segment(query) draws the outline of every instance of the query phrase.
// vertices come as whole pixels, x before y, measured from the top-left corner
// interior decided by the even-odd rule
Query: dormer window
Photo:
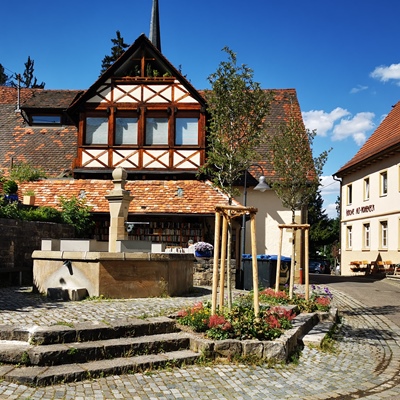
[[[61,116],[59,115],[33,115],[31,116],[32,124],[39,125],[52,125],[57,124],[57,125],[61,124]]]

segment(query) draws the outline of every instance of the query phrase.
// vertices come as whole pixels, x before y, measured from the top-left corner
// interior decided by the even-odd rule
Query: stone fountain
[[[114,187],[112,191],[105,196],[109,203],[110,215],[110,222],[108,248],[105,247],[106,242],[98,242],[94,240],[69,240],[43,241],[41,250],[34,251],[32,255],[34,285],[39,292],[64,300],[79,300],[87,296],[95,297],[102,296],[109,298],[134,298],[167,296],[177,296],[187,293],[193,285],[193,254],[187,253],[159,253],[131,251],[127,251],[128,246],[121,246],[121,242],[127,244],[128,235],[125,227],[128,217],[129,205],[133,198],[125,188],[127,173],[123,168],[116,168],[112,174]]]

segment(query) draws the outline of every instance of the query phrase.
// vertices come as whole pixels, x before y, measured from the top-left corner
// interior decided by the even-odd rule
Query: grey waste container
[[[275,283],[276,271],[276,261],[274,265],[270,260],[270,256],[262,254],[264,255],[257,255],[258,282],[258,288],[264,288],[273,287]],[[248,254],[243,254],[242,261],[243,259],[243,290],[252,290],[253,288],[252,256]]]

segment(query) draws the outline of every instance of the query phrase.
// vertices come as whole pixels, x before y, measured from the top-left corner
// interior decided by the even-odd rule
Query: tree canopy
[[[125,43],[123,38],[121,35],[120,31],[116,30],[116,38],[114,39],[110,39],[113,44],[113,45],[111,49],[111,55],[107,55],[103,58],[101,68],[100,75],[104,73],[125,51],[125,49],[129,47],[129,45]]]
[[[273,188],[285,207],[289,208],[292,212],[292,222],[294,223],[295,211],[308,204],[310,200],[315,194],[319,186],[323,167],[327,159],[329,151],[323,151],[318,157],[313,157],[312,150],[312,143],[317,132],[306,130],[300,115],[296,116],[292,108],[287,120],[282,122],[278,129],[268,137],[270,149],[270,159],[277,178],[272,183]]]
[[[236,54],[226,46],[223,50],[228,54],[228,60],[220,63],[217,71],[208,77],[212,89],[205,92],[210,119],[208,128],[208,145],[207,160],[201,171],[211,177],[215,185],[227,194],[231,200],[236,193],[234,187],[235,183],[258,157],[257,148],[265,137],[265,120],[269,112],[271,99],[271,93],[261,90],[259,83],[253,82],[253,71],[245,65],[238,66]]]

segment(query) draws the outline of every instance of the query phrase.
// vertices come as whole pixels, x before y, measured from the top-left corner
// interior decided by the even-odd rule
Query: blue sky
[[[324,170],[322,193],[328,216],[335,217],[334,203],[339,193],[339,186],[330,176],[352,158],[396,102],[400,101],[400,64],[398,19],[400,14],[400,2],[392,0],[285,0],[246,0],[204,0],[200,2],[184,0],[159,0],[161,23],[162,53],[177,67],[181,66],[182,71],[197,89],[209,88],[207,78],[226,57],[221,48],[228,46],[236,53],[240,64],[246,64],[254,70],[254,79],[264,88],[296,88],[305,123],[308,128],[318,130],[313,146],[315,155],[332,148]],[[35,60],[35,74],[39,82],[44,81],[47,89],[87,89],[98,77],[103,57],[109,54],[117,29],[129,45],[142,33],[149,34],[152,0],[109,1],[73,0],[66,2],[39,0],[35,2],[21,0],[17,3],[5,2],[2,7],[0,62],[6,69],[6,74],[22,73],[28,56]]]

